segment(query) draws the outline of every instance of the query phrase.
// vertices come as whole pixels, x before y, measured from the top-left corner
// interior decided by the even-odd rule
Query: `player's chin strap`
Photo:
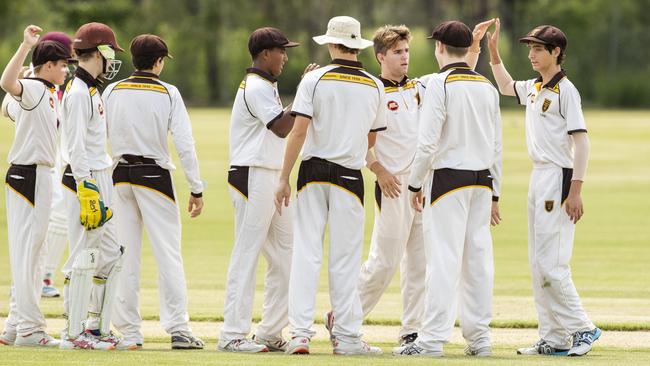
[[[120,273],[122,266],[122,259],[125,249],[122,245],[120,248],[121,255],[115,263],[106,277],[95,276],[93,279],[93,299],[89,313],[93,324],[92,318],[98,318],[99,322],[99,330],[102,336],[108,336],[110,333],[112,306],[114,300]]]
[[[68,327],[68,336],[72,339],[76,339],[84,330],[84,321],[86,320],[90,298],[92,287],[92,278],[97,266],[98,253],[97,249],[86,249],[81,251],[73,263],[69,281],[69,296]]]

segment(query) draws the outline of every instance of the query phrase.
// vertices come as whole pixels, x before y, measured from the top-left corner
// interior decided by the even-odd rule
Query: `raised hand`
[[[478,23],[474,28],[472,33],[473,35],[473,39],[474,43],[480,42],[486,33],[487,29],[498,20],[496,18],[492,18],[492,19]]]
[[[37,33],[43,32],[41,28],[35,25],[29,25],[24,31],[24,36],[23,43],[27,46],[31,48],[32,47],[37,43],[40,37],[41,36]]]
[[[321,66],[315,63],[311,63],[309,64],[308,64],[303,73],[301,76],[301,78],[304,77],[305,74],[309,72],[319,68]]]
[[[494,33],[487,32],[488,40],[488,46],[491,51],[498,51],[498,43],[500,32],[500,19],[496,18],[495,24],[495,28]]]

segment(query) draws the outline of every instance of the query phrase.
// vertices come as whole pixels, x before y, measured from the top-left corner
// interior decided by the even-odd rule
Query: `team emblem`
[[[545,201],[545,209],[547,212],[551,212],[553,209],[554,205],[554,201],[552,200],[548,201]]]
[[[396,111],[399,107],[398,103],[394,101],[390,100],[387,104],[388,109],[392,111]]]
[[[98,106],[98,111],[100,115],[103,115],[104,111],[103,105],[100,103]]]
[[[542,107],[542,111],[545,112],[547,111],[551,103],[551,100],[545,98]]]
[[[54,109],[55,107],[54,100],[50,95],[49,102],[49,103],[51,107],[52,108]]]

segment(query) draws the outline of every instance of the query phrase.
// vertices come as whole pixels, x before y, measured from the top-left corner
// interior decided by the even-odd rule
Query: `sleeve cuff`
[[[499,197],[497,196],[492,196],[492,202],[497,202],[499,201]]]
[[[410,185],[409,184],[408,189],[409,191],[414,192],[416,193],[421,191],[422,187],[418,187],[418,188],[413,187]]]
[[[575,129],[574,130],[570,130],[569,129],[568,134],[571,135],[575,133],[579,133],[582,132],[587,133],[587,130],[585,129]]]
[[[373,129],[372,129],[368,132],[378,132],[387,130],[387,126],[382,127]]]
[[[296,116],[301,116],[307,118],[311,120],[313,118],[310,115],[295,111],[291,111],[291,115]]]
[[[282,117],[284,113],[284,111],[281,111],[279,114],[266,124],[266,128],[269,129],[271,129],[274,123]]]
[[[191,196],[197,198],[202,198],[203,196],[202,192],[198,193],[191,192]]]

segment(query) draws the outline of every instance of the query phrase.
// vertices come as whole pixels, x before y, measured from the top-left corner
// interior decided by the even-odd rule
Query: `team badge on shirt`
[[[551,212],[553,210],[554,202],[555,201],[551,200],[549,201],[545,201],[545,208],[547,212]]]
[[[54,109],[55,105],[54,104],[54,100],[50,95],[49,99],[49,103],[52,109]]]
[[[551,100],[545,98],[542,107],[542,111],[545,112],[547,111],[551,103]]]
[[[103,115],[104,111],[104,109],[102,103],[98,104],[98,111],[100,115]]]
[[[398,103],[394,101],[390,100],[387,104],[388,109],[392,111],[396,111],[399,107]]]

